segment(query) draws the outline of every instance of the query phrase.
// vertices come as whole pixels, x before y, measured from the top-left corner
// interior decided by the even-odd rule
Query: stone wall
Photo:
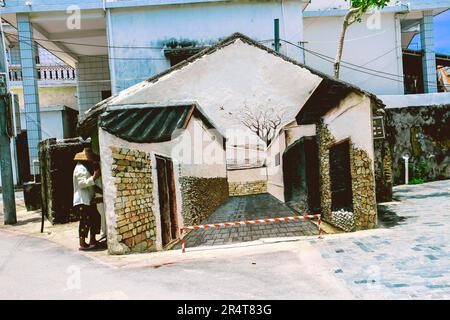
[[[355,224],[356,230],[359,230],[375,228],[377,224],[377,214],[375,194],[375,187],[374,174],[372,168],[372,161],[368,156],[366,151],[356,148],[351,143],[350,153],[353,199],[353,211],[355,218]]]
[[[372,169],[372,162],[365,151],[355,147],[350,141],[350,166],[352,183],[353,201],[354,229],[357,230],[373,228],[376,226],[377,218],[374,175]],[[325,124],[322,122],[317,125],[317,135],[319,143],[319,161],[321,200],[321,207],[323,219],[333,225],[332,206],[330,172],[329,147],[336,142]]]
[[[248,195],[266,193],[267,191],[267,181],[265,180],[258,180],[260,181],[242,182],[230,182],[229,185],[229,195],[231,196],[235,196]]]
[[[150,155],[140,151],[121,148],[112,147],[112,153],[113,163],[111,168],[115,183],[117,194],[114,203],[114,209],[116,216],[116,229],[118,236],[118,241],[123,244],[133,252],[137,252],[156,251],[156,229],[154,212],[152,208],[153,204],[152,183],[152,171]]]
[[[449,105],[423,106],[386,109],[386,131],[387,137],[392,153],[393,175],[393,180],[394,184],[404,184],[404,161],[402,157],[407,152],[410,156],[410,180],[415,178],[429,181],[450,178],[450,104]]]
[[[376,198],[377,202],[387,202],[392,200],[392,195],[393,179],[391,153],[389,145],[386,139],[374,139],[374,154],[375,158],[374,162],[375,170],[376,194]]]
[[[192,177],[181,177],[180,180],[182,199],[182,213],[185,226],[199,224],[206,218],[216,209],[228,199],[229,195],[227,178],[223,177],[212,178]]]

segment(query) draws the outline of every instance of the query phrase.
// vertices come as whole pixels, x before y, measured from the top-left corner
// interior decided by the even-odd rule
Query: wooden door
[[[330,169],[331,194],[332,198],[332,209],[335,210],[343,209],[349,211],[353,211],[352,190],[352,184],[350,168],[350,145],[348,139],[331,147],[329,151]]]
[[[158,191],[160,212],[162,239],[163,246],[166,245],[178,236],[178,226],[176,214],[176,203],[175,186],[173,168],[173,162],[169,159],[157,156],[156,158],[157,164]]]

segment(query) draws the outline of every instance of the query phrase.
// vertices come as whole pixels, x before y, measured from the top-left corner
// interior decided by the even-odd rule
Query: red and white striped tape
[[[262,223],[279,222],[295,220],[306,220],[317,219],[317,221],[319,232],[319,238],[322,234],[321,223],[321,214],[316,214],[308,215],[304,215],[275,218],[260,219],[239,221],[208,224],[203,225],[187,226],[180,228],[180,240],[181,244],[182,252],[185,253],[185,239],[184,241],[185,232],[189,230],[194,230],[214,228],[229,227],[254,224]]]

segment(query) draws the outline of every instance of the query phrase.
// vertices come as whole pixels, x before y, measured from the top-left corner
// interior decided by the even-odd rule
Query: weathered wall
[[[238,182],[230,182],[229,185],[229,195],[231,196],[235,196],[248,195],[266,193],[267,191],[267,180],[258,180],[260,181]]]
[[[137,150],[131,150],[126,148],[112,147],[112,160],[111,174],[114,178],[114,181],[117,192],[114,201],[114,210],[116,218],[116,227],[117,241],[123,245],[124,253],[131,251],[135,252],[156,251],[156,234],[155,215],[153,209],[152,176],[152,171],[150,155]]]
[[[80,139],[68,139],[64,140],[48,139],[40,142],[39,147],[39,156],[42,187],[42,209],[44,214],[51,223],[65,223],[71,221],[75,221],[80,218],[73,213],[73,192],[72,179],[73,173],[76,163],[73,159],[76,153],[81,152],[84,147],[88,147],[90,144]]]
[[[282,114],[284,122],[293,119],[312,91],[321,82],[321,78],[313,74],[308,70],[279,58],[272,54],[237,39],[235,43],[224,47],[212,54],[206,55],[183,67],[165,75],[153,82],[144,82],[123,91],[110,101],[111,105],[150,103],[160,104],[184,101],[196,101],[208,117],[220,128],[228,130],[236,129],[241,130],[245,129],[241,122],[240,115],[244,106],[263,108],[275,108],[286,111]],[[228,139],[232,135],[224,132]]]
[[[393,175],[392,160],[391,152],[388,141],[385,138],[381,139],[374,139],[374,148],[375,156],[374,160],[376,188],[376,196],[377,202],[388,202],[392,200]]]
[[[199,47],[210,45],[235,32],[240,32],[260,41],[273,38],[273,19],[280,18],[280,37],[294,43],[302,42],[302,8],[305,4],[299,1],[287,0],[281,2],[273,0],[262,1],[233,1],[210,3],[185,4],[174,6],[160,6],[123,9],[119,8],[111,10],[111,18],[107,26],[110,37],[110,57],[132,58],[128,60],[111,59],[113,91],[117,92],[160,72],[171,66],[162,48],[171,41],[189,42]],[[300,49],[293,46],[282,45],[281,50],[297,60],[302,60],[302,53]],[[126,49],[130,47],[153,47],[156,49]],[[270,42],[265,43],[270,46]]]
[[[333,223],[331,200],[330,162],[329,149],[332,144],[348,139],[350,146],[350,167],[353,202],[354,228],[357,230],[374,228],[377,223],[377,215],[375,193],[374,158],[374,151],[372,121],[372,101],[367,97],[356,94],[351,94],[339,102],[338,106],[326,114],[317,126],[317,134],[319,147],[321,194],[321,209],[326,221]]]
[[[410,160],[411,164],[410,169],[410,179],[416,178],[420,178],[426,181],[431,180],[450,178],[450,105],[439,105],[435,106],[423,106],[399,108],[392,108],[386,109],[386,128],[387,138],[392,151],[393,175],[393,180],[394,184],[404,184],[404,161],[402,156],[407,153],[411,156]]]
[[[232,170],[228,170],[227,175],[228,173],[229,191],[231,196],[245,195],[258,194],[267,192],[267,171],[266,167],[259,167],[257,168],[242,169]]]
[[[194,225],[199,224],[206,218],[216,209],[228,199],[228,183],[226,178],[220,177],[213,178],[191,177],[181,177],[180,180],[182,200],[182,212],[184,223],[184,225]]]
[[[77,90],[76,85],[70,85],[65,86],[42,86],[38,88],[39,94],[39,102],[40,108],[44,108],[50,106],[63,105],[78,111],[78,107],[76,95]],[[22,86],[12,87],[13,92],[18,95],[20,108],[23,109],[25,108],[23,96],[23,90]]]

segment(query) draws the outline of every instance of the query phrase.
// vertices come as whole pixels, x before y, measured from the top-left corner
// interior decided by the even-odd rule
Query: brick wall
[[[230,196],[233,196],[248,195],[266,193],[267,191],[267,181],[265,180],[258,180],[260,181],[242,182],[230,182],[229,185],[229,192]]]
[[[152,183],[152,171],[150,155],[140,151],[123,148],[111,147],[113,162],[111,169],[115,182],[117,193],[114,203],[114,209],[116,217],[116,229],[118,236],[118,241],[134,252],[156,251],[156,230],[154,213],[152,208],[153,204]]]

